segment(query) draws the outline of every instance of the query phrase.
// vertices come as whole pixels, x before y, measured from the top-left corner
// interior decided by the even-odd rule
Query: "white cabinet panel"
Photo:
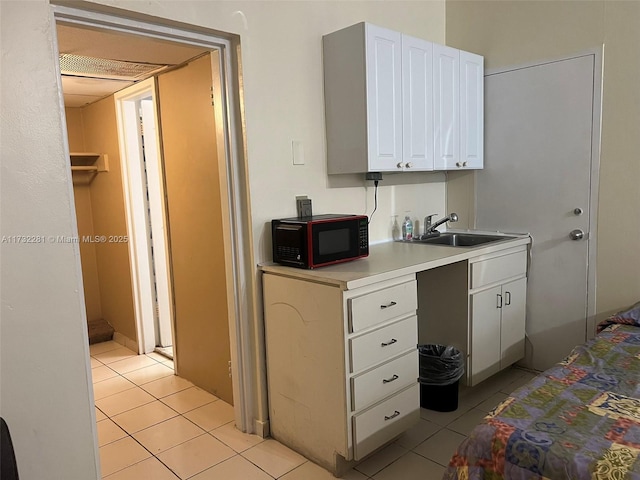
[[[397,32],[367,24],[365,28],[366,42],[368,138],[370,171],[398,170],[396,164],[402,161],[402,105],[401,82],[401,34]]]
[[[402,85],[403,107],[403,161],[405,170],[433,170],[433,44],[429,42],[409,36],[402,35]]]
[[[484,60],[482,56],[460,50],[460,160],[456,166],[464,168],[471,168],[478,169],[483,167],[484,133]]]
[[[453,168],[460,159],[460,140],[459,117],[460,83],[459,79],[460,65],[460,51],[450,47],[434,44],[433,56],[434,108],[434,141],[435,145],[434,160],[434,166],[435,170]]]
[[[472,263],[471,268],[471,288],[474,289],[520,275],[525,275],[527,266],[527,253],[524,249],[523,251],[481,261]]]

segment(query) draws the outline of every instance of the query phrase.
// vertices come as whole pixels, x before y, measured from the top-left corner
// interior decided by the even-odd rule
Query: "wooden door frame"
[[[582,51],[578,53],[545,60],[529,62],[508,67],[502,67],[485,70],[485,77],[531,67],[560,62],[587,56],[594,56],[593,80],[591,154],[589,215],[588,222],[589,227],[586,238],[588,251],[587,258],[587,273],[586,338],[591,339],[595,336],[596,322],[596,270],[597,248],[597,220],[601,147],[603,70],[604,49],[604,45]],[[477,217],[477,202],[474,202],[474,224]],[[475,191],[475,175],[474,177],[474,193]]]
[[[175,21],[147,18],[139,14],[118,9],[100,7],[100,11],[90,9],[91,5],[81,4],[85,8],[70,7],[65,1],[65,5],[52,5],[52,24],[61,23],[146,36],[201,47],[220,52],[217,64],[212,64],[214,80],[213,93],[219,158],[224,158],[226,162],[219,162],[222,191],[228,193],[228,202],[223,202],[225,223],[224,227],[227,287],[227,297],[229,301],[229,326],[235,421],[236,427],[242,431],[263,433],[256,414],[259,409],[256,398],[261,392],[256,392],[251,382],[264,385],[264,379],[254,377],[252,366],[253,360],[251,341],[252,333],[252,322],[255,318],[257,297],[254,273],[254,260],[251,230],[250,202],[242,107],[238,38],[230,35],[225,39],[220,33]],[[60,114],[64,122],[64,111],[61,104]],[[232,235],[231,232],[242,232],[242,235]]]

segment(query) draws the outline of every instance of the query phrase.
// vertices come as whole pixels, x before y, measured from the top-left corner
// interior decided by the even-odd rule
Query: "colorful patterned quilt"
[[[442,480],[572,480],[576,479],[605,480],[640,480],[640,303],[631,309],[608,319],[604,329],[595,339],[575,348],[567,358],[513,393],[502,403],[495,408],[458,448]]]

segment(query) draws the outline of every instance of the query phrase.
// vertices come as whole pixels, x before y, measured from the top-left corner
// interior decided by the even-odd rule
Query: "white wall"
[[[640,300],[640,213],[640,163],[637,158],[640,147],[640,90],[637,85],[640,71],[640,1],[591,0],[573,1],[456,1],[447,1],[447,42],[452,46],[473,51],[485,55],[485,69],[492,69],[581,53],[604,44],[602,122],[597,242],[596,289],[597,321]],[[473,176],[454,177],[456,185],[450,187],[451,205],[466,205],[468,210],[473,209]]]
[[[0,392],[0,413],[7,421],[14,441],[20,478],[24,480],[98,478],[93,397],[88,361],[88,345],[78,245],[51,242],[47,237],[53,235],[74,236],[77,231],[68,158],[64,155],[65,137],[61,120],[61,105],[54,65],[57,55],[52,42],[53,27],[48,6],[45,2],[17,2],[1,1],[0,6],[2,70],[1,77],[1,211],[0,231],[5,241],[1,243]],[[19,235],[43,235],[47,243],[9,243],[6,239]]]
[[[273,218],[295,214],[295,194],[307,194],[314,200],[314,212],[370,213],[373,208],[373,188],[365,189],[361,179],[345,179],[350,186],[338,187],[327,179],[325,162],[321,35],[364,20],[440,43],[444,41],[444,1],[263,2],[175,1],[150,2],[101,0],[94,7],[110,6],[241,35],[247,144],[252,202],[253,232],[257,261],[271,260],[265,224]],[[78,245],[48,244],[33,245],[2,244],[1,376],[0,413],[7,418],[15,441],[21,478],[28,480],[46,478],[97,479],[93,401],[89,371]],[[2,235],[75,235],[76,227],[70,176],[64,152],[65,132],[59,116],[62,109],[55,70],[54,27],[47,0],[17,1],[1,0],[0,5],[2,64],[2,203]],[[379,192],[379,208],[370,228],[373,242],[390,237],[390,214],[410,209],[417,218],[429,213],[444,213],[444,174],[424,174],[417,177],[385,177]],[[293,167],[291,159],[292,139],[304,142],[306,165]]]
[[[326,171],[321,39],[322,35],[361,21],[366,21],[439,43],[444,43],[444,1],[396,2],[361,1],[241,2],[208,1],[156,2],[98,0],[94,2],[240,35],[241,42],[247,141],[255,253],[257,262],[271,261],[270,229],[265,228],[270,219],[295,215],[295,195],[305,194],[312,198],[314,213],[347,213],[370,214],[373,209],[373,188],[366,189],[360,176],[348,178],[346,183],[353,186],[331,188],[336,184],[345,184],[342,180],[329,180]],[[411,210],[417,219],[429,213],[445,213],[444,174],[424,174],[417,184],[389,187],[390,183],[407,182],[406,178],[386,175],[379,189],[379,208],[370,226],[370,237],[373,242],[391,238],[391,213],[404,214],[404,210]],[[294,139],[303,141],[306,164],[301,166],[292,165],[291,143]]]

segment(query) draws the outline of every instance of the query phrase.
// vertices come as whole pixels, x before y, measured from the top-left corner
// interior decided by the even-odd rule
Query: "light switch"
[[[301,140],[292,140],[293,165],[303,165],[305,164],[303,144]]]

